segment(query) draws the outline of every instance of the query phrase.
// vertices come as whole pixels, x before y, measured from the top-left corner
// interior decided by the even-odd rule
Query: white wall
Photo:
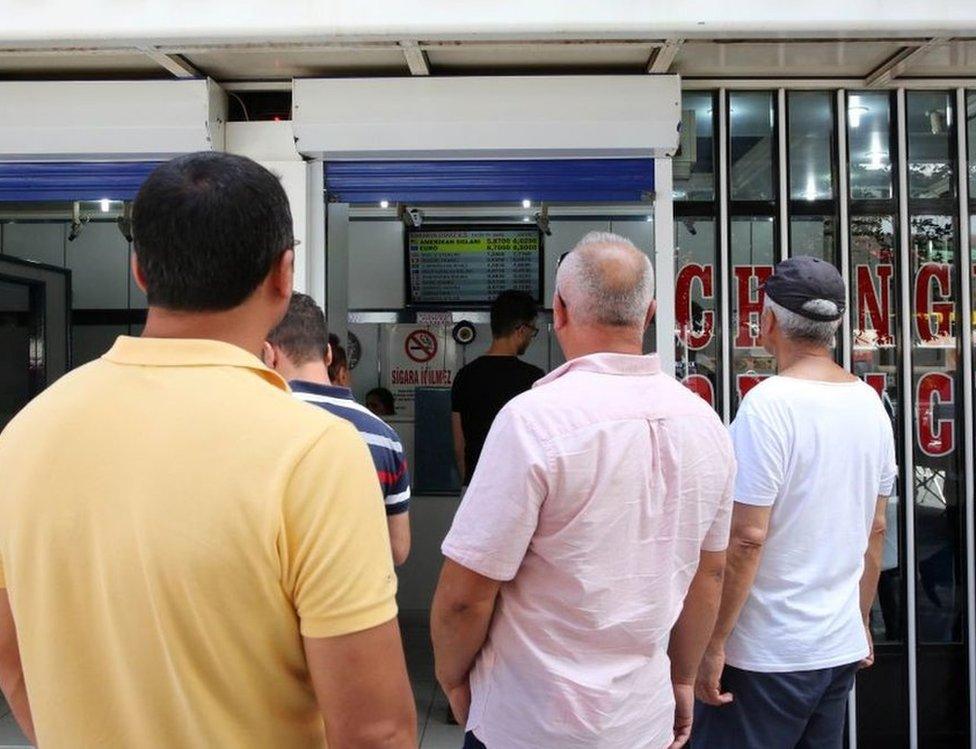
[[[680,81],[677,75],[612,75],[606,76],[564,75],[560,76],[487,76],[296,79],[293,83],[293,127],[298,150],[303,154],[330,159],[644,157],[672,155],[677,147],[680,118]]]
[[[295,249],[295,289],[310,294],[313,286],[314,263],[309,262],[310,254],[317,252],[324,254],[324,242],[322,232],[313,230],[309,218],[317,215],[311,205],[315,190],[310,191],[310,165],[296,152],[290,122],[233,122],[226,125],[226,151],[253,159],[280,177],[281,183],[288,197],[292,214],[295,236],[302,243]],[[317,193],[321,203],[322,195],[321,188]]]

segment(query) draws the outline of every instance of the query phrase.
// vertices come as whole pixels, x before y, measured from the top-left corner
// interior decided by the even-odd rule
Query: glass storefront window
[[[731,187],[730,198],[734,201],[773,201],[778,193],[776,178],[775,115],[773,92],[730,92],[729,97],[729,115]]]
[[[717,251],[716,222],[713,217],[694,217],[688,216],[675,220],[675,269],[676,377],[716,409],[720,408],[721,389],[719,380],[721,360],[721,334],[719,326],[719,282],[716,258]]]
[[[777,262],[774,219],[766,216],[737,216],[732,218],[730,226],[731,275],[730,282],[731,319],[729,323],[731,328],[732,402],[735,409],[748,390],[763,379],[775,374],[775,361],[760,344],[760,322],[764,299],[760,286],[772,273],[774,264]]]
[[[912,347],[915,431],[914,476],[918,593],[917,600],[918,636],[921,643],[962,642],[966,603],[964,582],[962,509],[964,491],[962,429],[958,418],[960,363],[955,224],[951,216],[923,215],[911,217],[911,270],[914,281]]]
[[[851,200],[888,200],[893,198],[893,174],[891,152],[891,101],[889,93],[850,93],[847,102],[847,120],[849,152],[849,188]]]
[[[713,104],[713,92],[703,91],[699,92],[684,92],[682,99],[682,145],[672,161],[673,177],[673,193],[675,201],[713,201],[715,197],[714,177],[715,173],[714,148]]]
[[[791,255],[808,255],[820,258],[834,264],[838,263],[836,244],[836,220],[834,216],[815,216],[793,215],[790,221],[790,249]]]
[[[900,383],[899,334],[898,254],[895,242],[895,219],[892,215],[852,216],[850,223],[851,253],[850,258],[852,371],[876,390],[891,421],[896,440],[901,441],[901,415],[902,399]],[[897,642],[903,639],[903,573],[900,543],[900,489],[896,485],[896,492],[889,498],[886,516],[888,527],[876,600],[871,613],[870,624],[875,642]]]
[[[944,92],[913,91],[906,94],[906,105],[908,137],[908,172],[909,196],[911,200],[949,199],[956,195],[953,164],[956,159],[956,141],[950,137],[953,127],[954,111],[951,94]]]
[[[829,92],[789,92],[788,97],[788,139],[790,199],[795,200],[815,201],[832,199],[834,195],[833,162],[835,135],[832,96]]]

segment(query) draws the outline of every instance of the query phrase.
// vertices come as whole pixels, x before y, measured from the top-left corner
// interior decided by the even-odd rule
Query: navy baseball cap
[[[763,286],[764,293],[782,307],[808,319],[823,322],[830,322],[842,319],[846,306],[846,292],[842,276],[835,266],[821,259],[809,256],[796,256],[781,262],[775,266],[773,275],[768,278]],[[821,310],[803,308],[805,303],[820,299],[832,301],[837,307],[837,314],[826,314]]]

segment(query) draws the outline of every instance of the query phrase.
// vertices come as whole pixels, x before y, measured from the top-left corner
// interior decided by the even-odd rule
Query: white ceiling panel
[[[937,47],[913,62],[904,75],[909,76],[930,76],[934,77],[951,76],[976,76],[976,40],[961,40],[951,42]]]
[[[672,70],[686,77],[862,77],[901,49],[899,43],[830,41],[826,42],[743,42],[729,43],[707,42],[688,42],[681,49]]]
[[[433,69],[458,70],[472,69],[485,70],[498,69],[553,70],[561,68],[623,68],[642,73],[655,48],[650,44],[613,44],[609,43],[591,44],[567,42],[557,44],[545,43],[532,43],[501,45],[469,44],[462,43],[446,46],[427,46],[426,53]]]
[[[296,50],[248,48],[240,50],[222,49],[211,51],[192,51],[185,54],[186,59],[203,72],[218,80],[257,80],[346,75],[395,75],[408,73],[405,57],[399,49],[350,49],[330,48]]]
[[[9,78],[23,77],[28,78],[61,78],[82,77],[91,78],[120,77],[151,77],[172,78],[172,76],[153,61],[141,53],[86,52],[28,53],[23,52],[9,53],[0,52],[0,77]]]

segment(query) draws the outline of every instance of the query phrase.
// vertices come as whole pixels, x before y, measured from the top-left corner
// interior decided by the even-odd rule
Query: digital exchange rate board
[[[415,305],[465,305],[488,304],[501,292],[508,289],[526,291],[537,301],[541,301],[540,274],[541,234],[537,227],[507,226],[457,227],[435,226],[408,230],[406,240],[408,280],[408,302]]]

